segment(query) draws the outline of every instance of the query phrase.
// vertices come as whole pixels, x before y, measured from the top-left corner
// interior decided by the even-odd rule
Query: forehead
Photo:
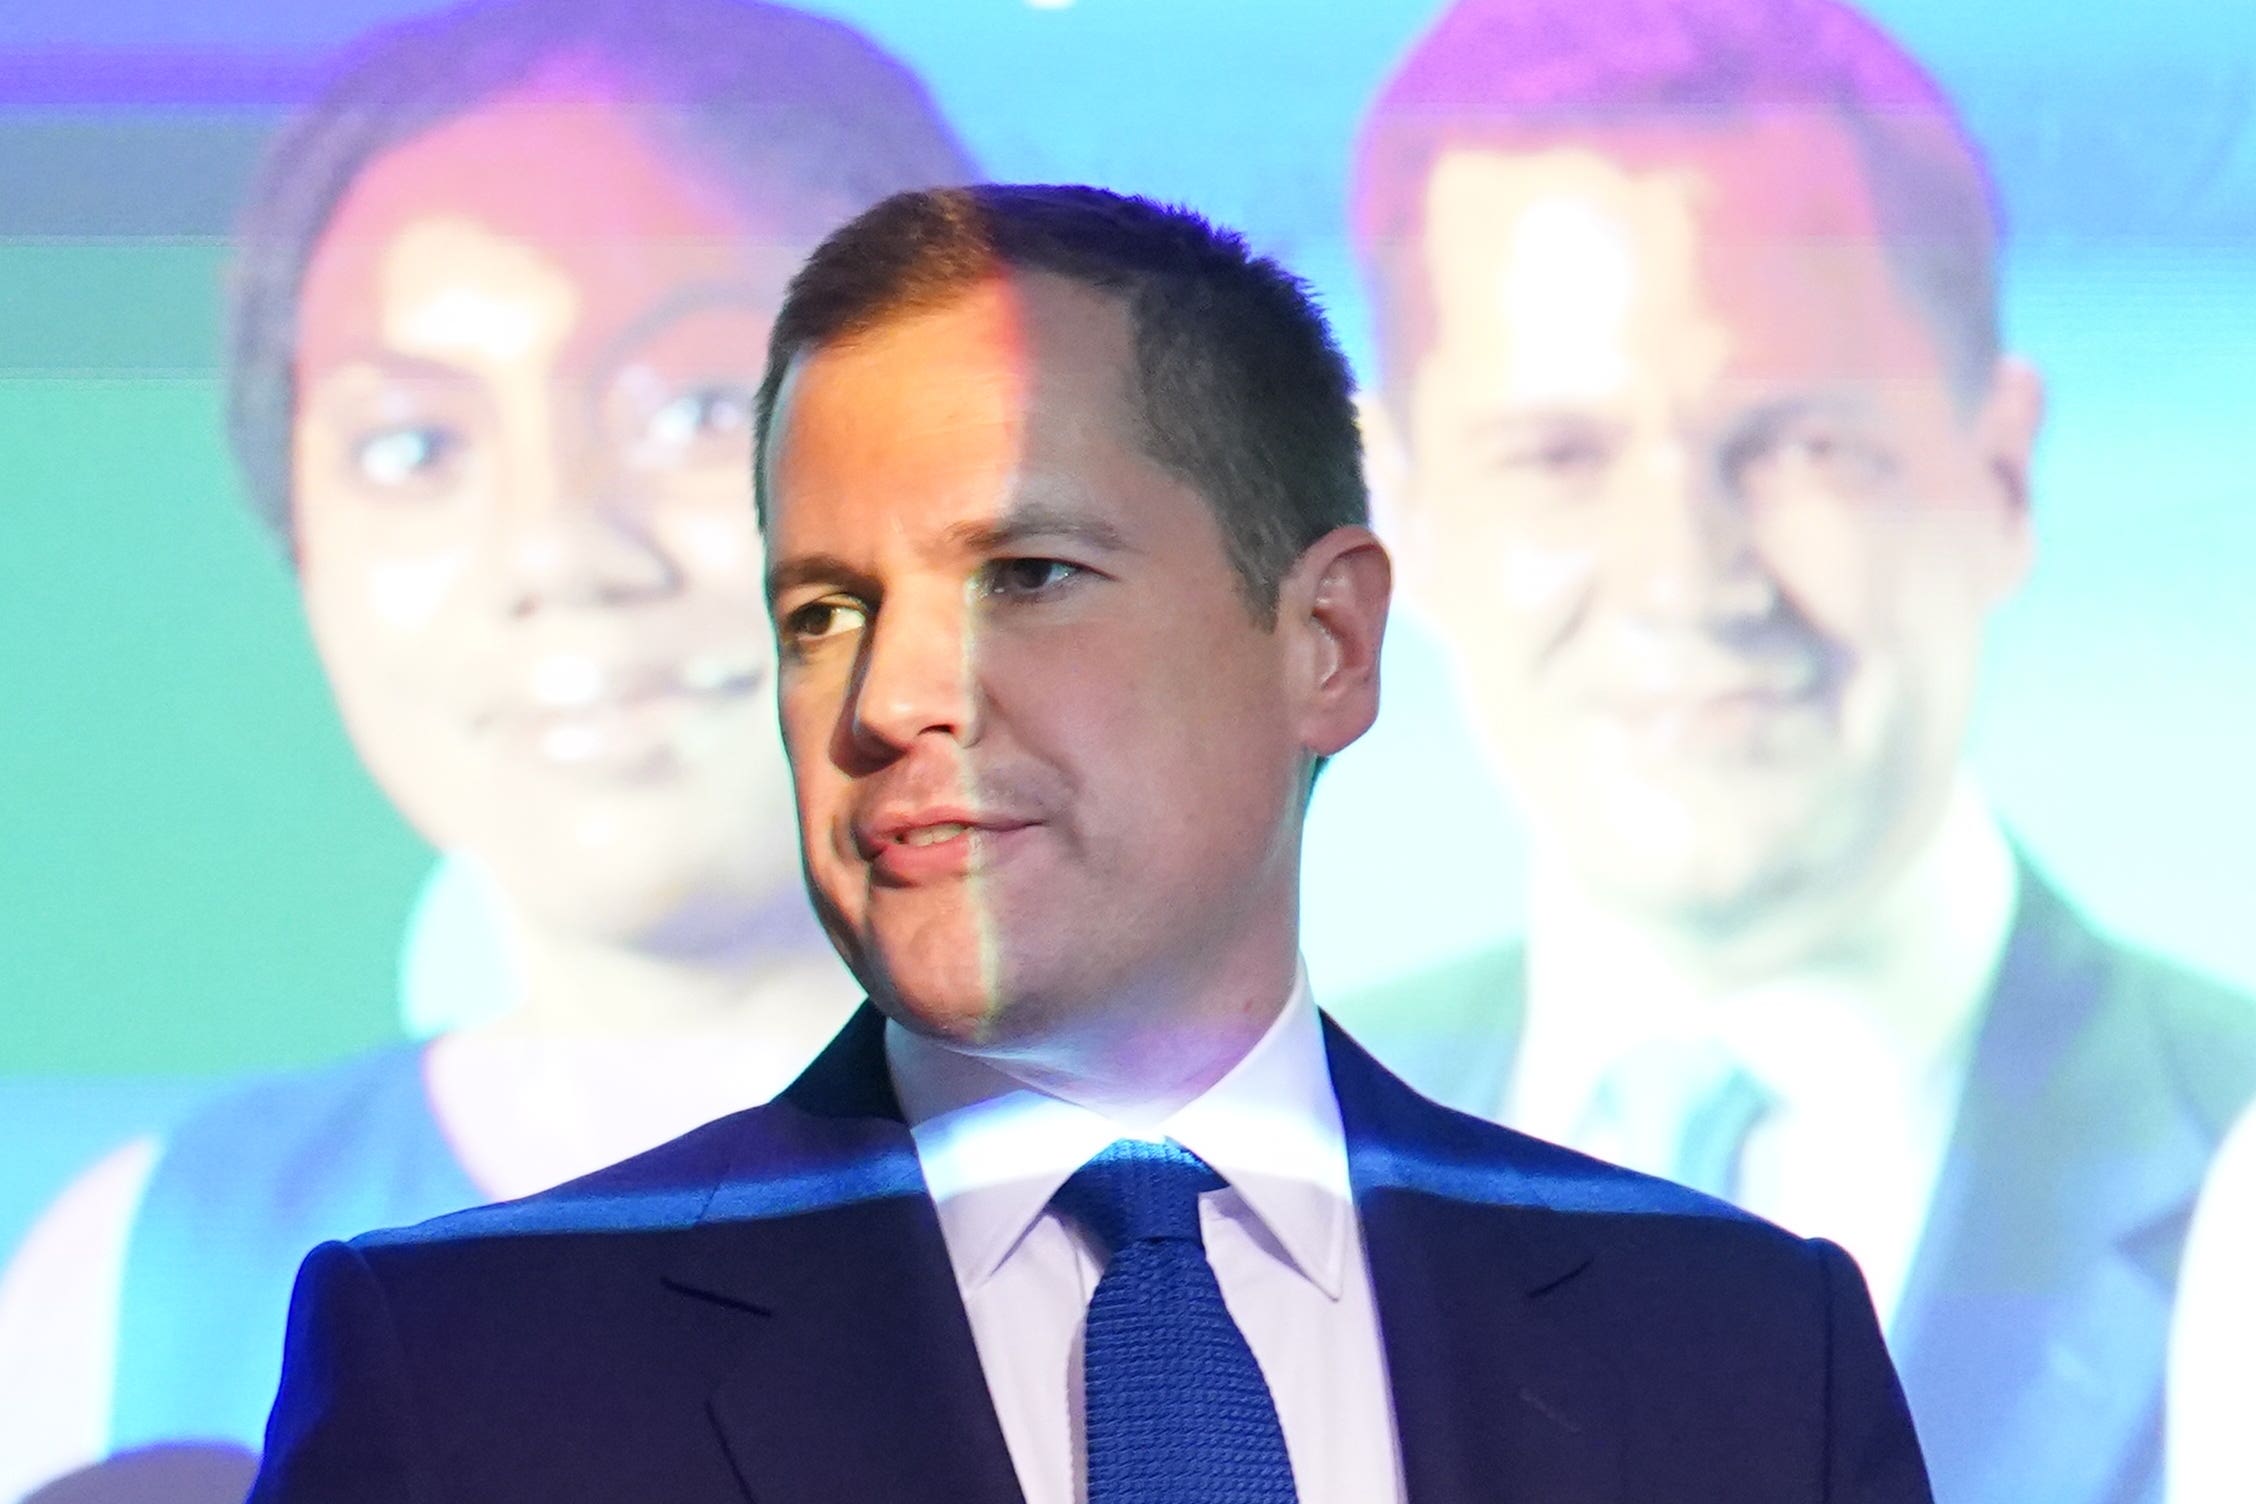
[[[1451,149],[1439,157],[1426,184],[1420,257],[1433,337],[1428,349],[1525,347],[1529,372],[1586,384],[1603,379],[1594,351],[1675,363],[1687,379],[1805,379],[1818,376],[1933,378],[1942,361],[1927,315],[1906,294],[1891,262],[1861,155],[1848,128],[1826,116],[1796,113],[1740,119],[1626,126]]]
[[[654,131],[647,106],[583,89],[539,82],[480,106],[382,154],[367,166],[341,200],[309,262],[301,308],[301,352],[312,360],[376,344],[445,356],[417,334],[467,328],[460,318],[416,320],[402,312],[409,303],[445,303],[464,289],[559,310],[592,335],[601,332],[606,311],[624,316],[701,281],[738,281],[776,291],[831,209],[810,192],[807,203],[750,210]]]
[[[1089,494],[1095,474],[1136,458],[1132,438],[1133,344],[1127,310],[1118,300],[1062,278],[1031,274],[990,277],[937,307],[885,320],[868,331],[816,348],[796,358],[779,393],[768,460],[771,531],[782,537],[911,510],[933,522],[991,517],[1001,499],[1035,484]]]

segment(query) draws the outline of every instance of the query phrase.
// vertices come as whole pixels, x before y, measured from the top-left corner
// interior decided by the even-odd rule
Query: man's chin
[[[917,990],[872,994],[872,1000],[891,1020],[918,1035],[950,1049],[972,1054],[984,1054],[1007,1048],[1014,1035],[1008,1008],[989,998]]]
[[[922,965],[910,958],[895,959],[875,968],[857,970],[875,1005],[890,1018],[915,1033],[956,1049],[979,1050],[993,1046],[1008,1030],[1009,1010],[993,981],[972,956],[950,956],[937,965]]]
[[[1641,844],[1615,833],[1609,840],[1582,842],[1567,861],[1577,884],[1595,903],[1619,916],[1692,937],[1727,941],[1762,929],[1822,898],[1827,889],[1826,864],[1814,862],[1808,851],[1742,843],[1670,848],[1654,841]]]

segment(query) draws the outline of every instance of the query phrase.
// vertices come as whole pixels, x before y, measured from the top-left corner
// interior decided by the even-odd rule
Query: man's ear
[[[2001,598],[2015,590],[2028,573],[2035,547],[2031,469],[2045,414],[2046,394],[2042,374],[2027,360],[2011,354],[2000,357],[1979,415],[1977,436],[1989,481],[2010,511],[2001,524],[2009,531],[1999,578],[1994,582],[1995,594]]]
[[[1306,549],[1279,592],[1279,630],[1286,634],[1303,744],[1316,756],[1330,756],[1345,748],[1371,727],[1378,710],[1380,657],[1392,587],[1392,562],[1373,531],[1360,525],[1334,529]]]
[[[1981,443],[1994,478],[2015,505],[2026,513],[2030,505],[2030,475],[2035,449],[2045,416],[2046,394],[2043,377],[2034,365],[2022,357],[2010,354],[2000,357],[1979,419]]]

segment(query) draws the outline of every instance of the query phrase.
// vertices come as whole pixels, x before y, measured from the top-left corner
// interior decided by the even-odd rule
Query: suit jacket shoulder
[[[396,1504],[445,1497],[542,1502],[663,1499],[679,1504],[743,1504],[744,1499],[958,1499],[1013,1504],[1018,1494],[928,1196],[881,1063],[880,1021],[866,1009],[784,1095],[604,1170],[534,1196],[316,1248],[300,1273],[255,1504]]]
[[[788,1089],[773,1100],[708,1122],[661,1145],[541,1192],[355,1238],[352,1245],[366,1253],[402,1246],[443,1246],[511,1236],[607,1232],[615,1234],[678,1231],[710,1217],[748,1219],[819,1210],[820,1206],[922,1191],[913,1156],[903,1159],[898,1109],[884,1073],[866,1068],[880,1057],[881,1019],[866,1007]]]
[[[1329,1046],[1413,1499],[1468,1500],[1495,1497],[1497,1479],[1511,1478],[1527,1497],[1561,1500],[1821,1500],[1923,1504],[1929,1497],[1918,1445],[1861,1279],[1849,1258],[1830,1244],[1802,1239],[1711,1197],[1590,1158],[1421,1098],[1335,1028]]]

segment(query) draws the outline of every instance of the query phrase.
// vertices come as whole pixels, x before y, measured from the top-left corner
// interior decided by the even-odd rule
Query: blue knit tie
[[[1225,1182],[1199,1158],[1175,1144],[1121,1140],[1100,1152],[1062,1186],[1052,1204],[1078,1222],[1110,1254],[1087,1313],[1084,1350],[1087,1504],[1293,1504],[1297,1494],[1275,1404],[1254,1356],[1228,1311],[1202,1244],[1197,1197]]]

